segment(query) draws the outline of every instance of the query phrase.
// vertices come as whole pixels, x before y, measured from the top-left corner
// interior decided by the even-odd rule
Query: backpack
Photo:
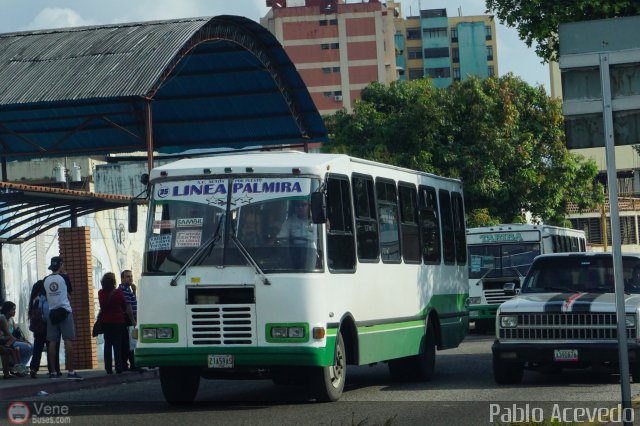
[[[48,304],[45,296],[41,295],[32,301],[32,308],[31,312],[29,316],[29,329],[35,334],[39,335],[46,334],[47,328],[47,322],[46,317],[48,309]]]

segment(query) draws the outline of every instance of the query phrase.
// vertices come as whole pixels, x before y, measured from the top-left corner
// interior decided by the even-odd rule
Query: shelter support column
[[[75,322],[76,338],[74,349],[75,368],[80,369],[93,369],[98,367],[96,341],[92,336],[92,328],[96,315],[96,311],[94,303],[95,295],[93,281],[93,270],[91,250],[90,227],[74,227],[72,228],[59,228],[59,236],[60,254],[63,258],[66,271],[72,283],[72,291],[69,298],[71,303]]]
[[[153,134],[152,108],[151,99],[145,99],[145,131],[147,147],[148,165],[148,173],[150,173],[153,167],[153,155],[154,151]]]

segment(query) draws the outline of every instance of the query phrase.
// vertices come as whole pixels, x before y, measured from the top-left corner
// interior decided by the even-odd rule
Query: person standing
[[[46,298],[46,293],[44,287],[44,280],[38,280],[32,287],[28,312],[29,324],[29,328],[32,332],[34,337],[33,348],[33,353],[30,365],[30,376],[35,379],[40,366],[42,353],[46,343],[48,308],[48,302]],[[48,364],[49,374],[56,372]]]
[[[137,322],[137,300],[135,292],[135,286],[133,283],[133,275],[131,270],[125,270],[121,272],[121,283],[118,288],[123,294],[127,303],[131,309],[132,315],[128,323],[122,337],[122,356],[124,369],[136,370],[134,358],[134,348],[130,346],[131,333]]]
[[[118,374],[124,372],[124,366],[122,353],[122,336],[125,332],[125,315],[133,316],[130,305],[127,304],[122,291],[116,288],[117,281],[114,273],[110,272],[104,274],[101,280],[102,289],[98,292],[98,296],[100,305],[100,313],[104,331],[104,363],[107,374],[113,374],[112,355],[115,362],[115,369]]]
[[[75,327],[72,310],[69,299],[69,295],[72,290],[70,278],[64,273],[63,258],[54,255],[48,268],[52,273],[44,279],[44,286],[49,306],[49,315],[47,319],[48,362],[56,373],[50,373],[51,378],[61,378],[58,348],[62,337],[66,350],[66,367],[68,371],[67,378],[69,379],[82,380],[82,378],[74,369],[74,360],[75,354],[74,350],[75,332]],[[66,317],[59,322],[53,325],[52,318],[52,311],[62,307],[66,312]]]

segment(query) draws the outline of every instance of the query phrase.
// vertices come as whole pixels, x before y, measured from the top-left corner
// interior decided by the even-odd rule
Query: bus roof
[[[191,176],[197,176],[205,174],[204,170],[209,170],[206,174],[219,175],[242,173],[247,173],[247,168],[251,168],[253,174],[291,174],[294,169],[299,169],[299,173],[320,175],[333,170],[340,173],[351,168],[350,163],[356,163],[393,170],[448,180],[454,182],[461,183],[458,179],[448,178],[395,166],[385,164],[353,157],[343,154],[305,153],[298,151],[283,151],[277,152],[239,153],[186,159],[180,160],[156,167],[150,173],[151,180],[161,177],[161,172],[165,172],[168,177]]]
[[[555,234],[562,232],[567,234],[580,235],[584,236],[585,232],[584,231],[571,228],[565,228],[551,225],[525,224],[498,224],[500,225],[471,228],[467,228],[467,235],[489,233],[506,232],[513,231],[517,232],[534,231],[540,231],[546,233]]]

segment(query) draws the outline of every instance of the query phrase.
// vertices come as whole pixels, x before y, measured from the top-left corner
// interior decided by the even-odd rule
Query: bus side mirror
[[[137,204],[135,202],[131,202],[128,207],[128,231],[129,233],[133,233],[137,232],[138,216]]]
[[[326,198],[324,192],[313,192],[311,195],[311,210],[312,222],[315,224],[321,224],[326,222]]]

